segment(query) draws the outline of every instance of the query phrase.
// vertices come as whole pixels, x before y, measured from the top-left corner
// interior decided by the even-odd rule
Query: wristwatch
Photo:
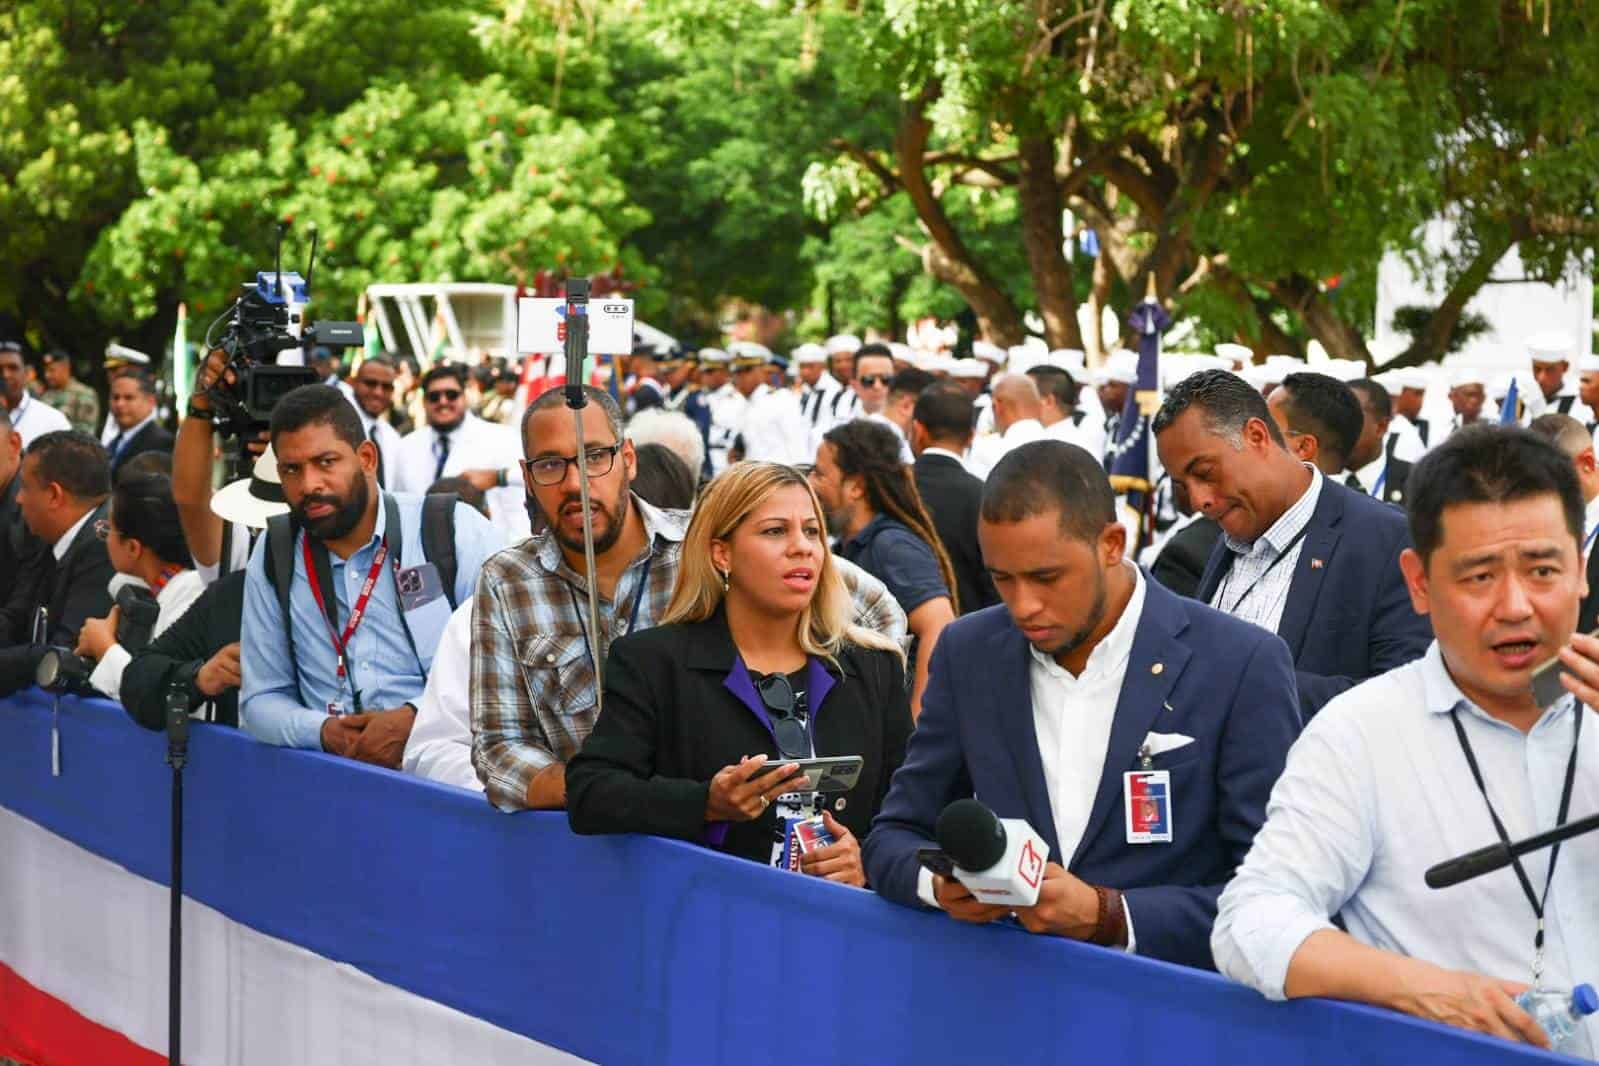
[[[191,402],[187,405],[185,417],[190,418],[196,418],[211,421],[214,413],[207,409],[196,407],[191,398]]]

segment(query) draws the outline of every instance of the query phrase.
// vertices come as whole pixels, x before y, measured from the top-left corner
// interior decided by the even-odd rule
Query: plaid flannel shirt
[[[598,686],[586,636],[587,582],[567,564],[553,534],[547,531],[491,557],[481,569],[475,602],[471,648],[472,759],[490,801],[506,812],[524,809],[531,780],[546,767],[571,760],[591,732],[598,714]],[[608,645],[633,627],[642,630],[657,625],[667,609],[675,583],[689,512],[660,510],[633,496],[644,524],[649,547],[622,573],[612,600],[600,600],[600,624]],[[880,581],[835,556],[855,600],[855,623],[906,643],[906,616]]]

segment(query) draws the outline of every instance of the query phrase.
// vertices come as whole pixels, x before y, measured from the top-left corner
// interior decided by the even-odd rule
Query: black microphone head
[[[953,801],[941,812],[936,825],[936,836],[941,849],[962,869],[975,872],[988,869],[998,863],[1003,856],[1007,845],[1006,829],[993,811],[974,797]]]

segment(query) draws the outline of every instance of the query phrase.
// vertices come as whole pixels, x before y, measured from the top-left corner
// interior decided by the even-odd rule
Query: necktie
[[[1349,472],[1344,480],[1344,484],[1348,487],[1358,492],[1365,493],[1366,490],[1355,473]]]
[[[115,459],[124,444],[125,438],[125,434],[119,433],[111,442],[108,449],[111,458]]]
[[[449,456],[450,444],[448,431],[438,431],[438,438],[436,448],[438,457],[433,481],[436,481],[442,477]]]
[[[377,453],[377,477],[380,488],[386,487],[382,448],[376,436],[377,423],[375,419],[368,429],[368,439],[373,443]]]

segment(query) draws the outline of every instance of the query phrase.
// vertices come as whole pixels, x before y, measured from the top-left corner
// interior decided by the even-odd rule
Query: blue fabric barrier
[[[1456,1066],[1546,1059],[1543,1053],[1362,1007],[1316,1001],[1274,1004],[1212,975],[1007,928],[975,928],[887,903],[869,893],[778,872],[669,840],[574,837],[560,814],[502,815],[473,794],[323,755],[270,748],[232,730],[195,724],[186,774],[185,884],[190,896],[240,922],[541,1042],[604,1063],[746,1064],[792,1054],[809,1063],[998,1063],[1239,1064],[1449,1063]],[[0,804],[151,881],[166,884],[170,793],[164,736],[137,728],[114,703],[63,698],[60,711],[62,777],[50,776],[50,700],[35,690],[0,702]]]

